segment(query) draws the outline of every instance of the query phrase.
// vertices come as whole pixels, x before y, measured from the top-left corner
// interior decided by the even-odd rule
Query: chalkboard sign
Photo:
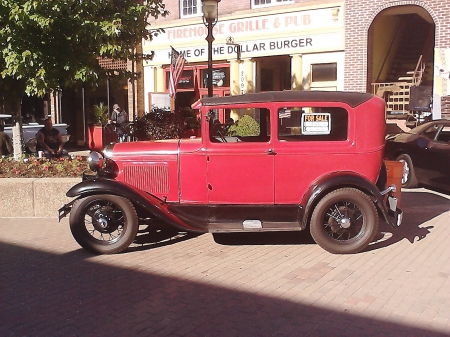
[[[170,110],[171,108],[171,99],[168,93],[149,93],[148,96],[150,109],[151,108],[167,109]]]

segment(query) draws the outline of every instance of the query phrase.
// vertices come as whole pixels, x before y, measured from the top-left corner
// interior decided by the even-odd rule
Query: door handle
[[[276,155],[276,152],[271,148],[269,149],[265,152],[269,155]]]

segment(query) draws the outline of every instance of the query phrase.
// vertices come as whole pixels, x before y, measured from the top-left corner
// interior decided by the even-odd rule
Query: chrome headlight
[[[89,167],[91,171],[97,172],[102,169],[104,161],[104,159],[102,155],[99,153],[94,151],[89,154],[88,161]]]
[[[115,144],[110,144],[106,146],[103,151],[103,154],[106,159],[112,159],[113,153],[113,149]]]

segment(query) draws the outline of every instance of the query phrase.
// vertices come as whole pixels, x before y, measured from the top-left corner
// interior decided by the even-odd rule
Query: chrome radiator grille
[[[128,164],[124,165],[124,181],[138,189],[155,194],[168,194],[170,190],[169,175],[169,169],[167,164],[163,163],[161,164]]]

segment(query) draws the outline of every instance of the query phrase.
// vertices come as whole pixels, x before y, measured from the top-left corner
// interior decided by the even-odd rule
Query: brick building
[[[446,103],[449,99],[450,89],[448,85],[450,60],[450,9],[444,1],[438,0],[416,1],[368,1],[345,0],[345,11],[345,82],[344,86],[346,90],[369,91],[372,83],[398,80],[392,75],[397,75],[404,81],[408,81],[408,74],[395,71],[415,71],[414,64],[422,54],[424,65],[422,81],[418,85],[426,88],[414,101],[420,105],[427,105],[429,96],[433,97],[433,118],[450,117],[450,110]],[[378,77],[382,62],[387,64],[384,76]],[[389,60],[389,49],[393,49],[393,53],[397,59]],[[408,68],[397,66],[400,62],[410,67]],[[406,105],[406,110],[415,108],[411,105]],[[398,31],[397,36],[393,33]]]

